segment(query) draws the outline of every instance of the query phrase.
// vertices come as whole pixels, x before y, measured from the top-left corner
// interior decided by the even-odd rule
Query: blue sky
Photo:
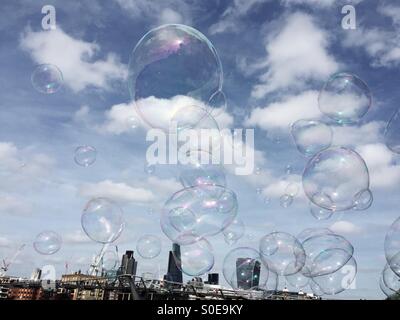
[[[175,170],[158,170],[152,177],[145,173],[146,132],[143,128],[129,129],[123,121],[130,99],[125,80],[131,51],[142,36],[152,28],[165,23],[183,23],[198,29],[208,37],[218,51],[224,70],[224,89],[228,103],[226,118],[232,127],[255,128],[256,161],[263,174],[244,177],[228,175],[228,186],[238,194],[240,216],[246,226],[246,234],[237,245],[257,246],[257,239],[275,229],[296,235],[306,227],[330,227],[351,241],[359,268],[356,289],[343,292],[337,298],[383,298],[378,281],[385,263],[383,243],[386,230],[398,216],[397,202],[399,197],[400,167],[399,158],[385,147],[383,137],[385,125],[398,106],[399,93],[397,80],[400,63],[399,33],[400,29],[400,8],[394,1],[286,0],[213,1],[179,0],[153,1],[138,0],[88,1],[4,1],[0,5],[3,18],[0,22],[0,157],[3,178],[0,182],[0,257],[8,256],[22,243],[28,244],[9,274],[29,274],[35,265],[55,264],[58,275],[63,274],[66,260],[71,269],[86,269],[91,257],[101,247],[88,239],[81,230],[80,216],[86,201],[95,196],[113,197],[124,209],[127,226],[118,242],[120,252],[135,248],[137,239],[144,234],[159,234],[163,241],[162,254],[153,261],[139,260],[139,272],[165,272],[170,244],[159,228],[158,215],[160,206],[171,194],[180,189]],[[289,208],[280,208],[279,199],[287,180],[299,182],[307,160],[296,151],[287,126],[294,121],[311,117],[325,120],[319,112],[316,98],[319,90],[330,75],[340,70],[356,74],[366,82],[372,91],[374,102],[370,111],[356,126],[334,127],[334,144],[350,146],[360,152],[369,167],[374,203],[368,211],[335,214],[329,221],[316,221],[309,212],[308,203],[303,195],[298,196]],[[54,95],[43,95],[33,89],[29,78],[37,63],[54,63],[61,69],[65,80],[64,87]],[[46,229],[51,229],[61,234],[64,240],[62,250],[47,258],[36,254],[31,245],[35,235]],[[98,151],[97,161],[91,167],[81,168],[73,162],[74,149],[80,145],[94,145]],[[41,7],[47,4],[55,5],[57,15],[57,30],[43,31],[41,27]],[[357,30],[341,29],[341,7],[349,2],[355,5],[357,16]],[[220,235],[212,239],[216,261],[214,271],[221,272],[222,259],[229,248]],[[255,191],[262,187],[264,195],[272,199],[265,205]],[[289,178],[284,172],[287,164],[293,168]]]

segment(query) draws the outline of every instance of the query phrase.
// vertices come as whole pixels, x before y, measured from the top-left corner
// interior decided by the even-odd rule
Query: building
[[[104,300],[105,292],[106,278],[97,276],[87,275],[77,272],[77,273],[65,275],[62,275],[61,284],[58,289],[57,294],[60,295],[67,295],[73,300]]]
[[[9,288],[8,293],[8,299],[13,300],[39,300],[41,299],[43,294],[43,290],[41,286],[39,285],[23,285],[19,286],[14,286]]]
[[[250,258],[238,258],[236,261],[236,269],[237,283],[237,287],[241,289],[246,290],[256,287],[258,287],[259,283],[259,279],[261,267],[261,263],[257,260]]]
[[[134,276],[136,275],[137,265],[137,261],[133,258],[134,252],[132,251],[126,251],[122,258],[121,265],[117,273],[117,275],[130,275]]]
[[[164,276],[164,280],[171,282],[179,283],[183,283],[183,278],[181,268],[181,256],[180,247],[177,243],[173,243],[172,251],[169,251],[168,266],[167,274]]]
[[[213,285],[218,285],[219,283],[219,274],[217,273],[212,273],[208,274],[208,282],[207,280],[206,284]]]

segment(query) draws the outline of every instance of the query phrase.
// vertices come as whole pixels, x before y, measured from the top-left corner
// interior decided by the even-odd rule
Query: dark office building
[[[219,283],[219,274],[217,273],[211,273],[209,274],[208,275],[208,279],[207,284],[214,285],[218,285]]]
[[[180,246],[174,242],[173,246],[172,251],[169,252],[168,267],[167,273],[164,277],[164,280],[171,281],[169,282],[183,283],[183,280],[181,268],[181,259]]]
[[[122,257],[121,265],[118,271],[118,274],[121,275],[136,275],[137,263],[133,256],[134,252],[132,251],[126,251],[126,252]]]
[[[259,285],[259,280],[261,265],[261,263],[257,260],[249,258],[237,258],[236,262],[237,284],[238,288],[246,290],[250,289]]]

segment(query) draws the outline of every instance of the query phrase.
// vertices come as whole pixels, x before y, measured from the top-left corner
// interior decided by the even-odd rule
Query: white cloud
[[[68,233],[64,235],[63,236],[63,241],[66,243],[73,244],[77,244],[90,243],[93,241],[81,230],[76,230],[76,231]]]
[[[250,116],[246,121],[246,125],[251,126],[258,126],[263,129],[266,130],[274,129],[289,130],[292,123],[301,119],[306,119],[319,118],[321,114],[318,107],[318,91],[306,91],[296,96],[290,96],[285,98],[278,102],[271,103],[264,108],[255,108],[252,112]]]
[[[296,89],[303,88],[305,82],[313,80],[323,80],[329,77],[332,73],[336,72],[339,66],[332,55],[328,53],[329,40],[329,36],[327,32],[315,23],[314,19],[310,15],[303,13],[294,13],[287,17],[281,29],[277,30],[273,30],[265,40],[265,50],[267,54],[266,58],[257,63],[260,70],[265,70],[263,74],[259,77],[259,83],[253,87],[252,96],[256,98],[262,98],[267,94],[276,90],[292,88]]]
[[[86,122],[88,118],[90,111],[90,110],[89,106],[85,105],[83,105],[75,112],[73,118],[75,122]]]
[[[360,146],[355,150],[360,153],[360,154],[365,161],[369,170],[371,187],[372,191],[376,188],[388,188],[396,186],[400,183],[400,166],[395,165],[393,162],[393,154],[384,144],[377,143]]]
[[[28,215],[32,213],[32,209],[31,207],[26,200],[18,196],[6,194],[2,195],[0,195],[0,214],[6,214],[14,216],[24,216]]]
[[[149,189],[154,190],[155,190],[158,196],[162,195],[166,195],[169,196],[181,189],[182,189],[182,185],[179,183],[174,179],[161,179],[157,177],[153,176],[152,176],[148,178],[147,182]]]
[[[382,139],[382,133],[384,128],[386,124],[380,121],[375,121],[368,123],[361,126],[331,126],[334,133],[333,138],[333,145],[352,146],[356,146],[374,143],[380,142]]]
[[[121,63],[117,55],[113,53],[109,53],[104,60],[95,58],[100,51],[100,46],[93,42],[88,42],[74,38],[66,33],[58,26],[57,29],[50,32],[44,31],[35,32],[28,28],[21,36],[20,41],[20,47],[25,51],[29,53],[34,61],[39,64],[47,63],[56,65],[61,70],[64,80],[64,84],[75,92],[78,92],[88,87],[92,86],[108,90],[112,89],[112,82],[116,80],[122,80],[126,78],[127,74],[127,66]]]
[[[351,222],[342,220],[343,221],[338,221],[331,225],[329,228],[330,229],[334,232],[341,235],[341,234],[348,235],[354,235],[359,234],[363,231],[361,227],[357,226]]]
[[[81,186],[78,191],[79,195],[88,198],[102,197],[106,197],[112,199],[116,201],[125,202],[137,202],[144,203],[153,201],[155,198],[154,194],[150,191],[146,189],[142,188],[138,188],[130,186],[124,183],[117,183],[110,180],[105,180],[98,183],[86,183]]]
[[[4,237],[0,237],[0,247],[6,247],[10,246],[11,242],[12,243],[8,238]]]
[[[400,6],[398,6],[391,4],[381,4],[378,8],[378,12],[385,16],[386,16],[392,19],[393,23],[398,24],[400,24]]]
[[[133,18],[137,19],[144,18],[152,20],[154,23],[159,25],[169,23],[179,23],[190,24],[191,20],[191,11],[195,9],[192,2],[177,0],[166,0],[159,2],[144,0],[115,0],[119,6]]]

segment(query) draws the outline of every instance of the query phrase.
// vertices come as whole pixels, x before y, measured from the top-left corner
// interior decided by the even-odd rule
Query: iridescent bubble
[[[208,272],[213,268],[214,264],[214,256],[212,246],[206,239],[202,239],[195,243],[188,245],[181,246],[180,250],[180,263],[177,263],[177,265],[181,265],[181,271],[187,275],[192,276],[200,276]],[[179,257],[174,256],[175,259],[179,259]]]
[[[292,205],[293,201],[293,197],[287,194],[285,194],[280,197],[280,203],[281,207],[286,208],[290,207]]]
[[[234,192],[221,186],[206,185],[187,188],[176,192],[164,205],[161,216],[160,222],[162,230],[165,234],[172,242],[184,245],[191,244],[202,238],[215,235],[221,232],[230,225],[237,215],[238,204],[236,196]]]
[[[350,149],[342,147],[332,147],[315,155],[308,163],[303,174],[303,188],[306,195],[314,204],[322,208],[335,211],[343,211],[353,208],[354,204],[354,198],[360,191],[369,189],[369,174],[368,169],[364,161],[359,154]]]
[[[390,264],[392,260],[400,251],[400,218],[396,219],[390,227],[386,235],[384,244],[386,260]]]
[[[113,201],[106,198],[94,198],[87,203],[83,211],[81,218],[81,224],[84,231],[90,239],[97,242],[104,243],[111,243],[119,238],[124,228],[124,222],[122,209],[115,203]]]
[[[96,160],[97,152],[95,148],[91,146],[80,146],[75,149],[75,154],[74,159],[76,164],[81,165],[79,166],[87,167],[93,164]]]
[[[355,197],[354,201],[354,205],[353,209],[359,211],[361,211],[366,210],[370,208],[373,202],[373,196],[372,192],[368,189],[367,190],[363,190],[356,194]]]
[[[217,185],[225,187],[226,185],[226,179],[223,165],[217,164],[212,164],[211,159],[212,155],[206,151],[198,150],[191,150],[188,156],[190,159],[190,163],[183,165],[179,165],[180,175],[179,179],[184,188],[191,187],[209,185]]]
[[[314,218],[318,220],[326,220],[330,219],[334,212],[335,211],[325,209],[318,206],[317,206],[311,202],[309,203],[310,211],[311,213]]]
[[[154,235],[144,235],[139,238],[139,239],[137,243],[136,249],[139,255],[142,257],[146,259],[152,259],[156,257],[160,254],[161,250],[161,242],[160,238]]]
[[[389,297],[393,296],[396,292],[392,290],[393,289],[387,287],[383,280],[383,274],[380,276],[379,283],[380,288],[384,294],[388,297]]]
[[[37,66],[33,72],[31,77],[31,81],[33,86],[38,92],[46,94],[52,94],[56,92],[61,88],[63,81],[63,76],[61,72],[57,66],[49,64],[42,64]]]
[[[311,288],[312,293],[318,297],[325,295],[325,293],[323,291],[316,282],[314,282],[312,278],[311,278],[309,282],[310,290]]]
[[[212,96],[222,88],[223,75],[221,63],[215,49],[208,39],[200,32],[188,26],[176,24],[170,24],[151,29],[136,45],[131,55],[129,65],[129,87],[131,98],[135,101],[137,109],[142,118],[152,127],[168,130],[171,117],[181,108],[190,105],[206,105]]]
[[[232,244],[238,241],[244,234],[245,230],[245,226],[241,219],[237,218],[232,221],[232,222],[228,227],[223,230],[224,239],[228,244]]]
[[[299,192],[299,187],[297,183],[289,183],[285,189],[285,194],[291,196],[292,198],[297,196]]]
[[[36,251],[40,254],[45,255],[50,255],[54,254],[60,250],[62,243],[62,239],[60,235],[53,231],[43,231],[37,235],[33,243],[33,246]]]
[[[313,280],[324,293],[328,295],[334,295],[342,292],[354,286],[354,282],[357,274],[357,264],[355,258],[351,257],[346,264],[334,272],[326,275],[314,277]]]
[[[366,84],[359,78],[353,74],[345,73],[337,73],[329,79],[320,92],[318,100],[320,111],[327,116],[341,124],[352,123],[359,121],[368,111],[370,109],[372,102],[372,98],[370,90]]]
[[[333,134],[332,130],[329,126],[324,123],[317,120],[299,120],[292,124],[291,129],[291,133],[297,148],[299,152],[306,156],[311,156],[318,152],[330,147],[332,142]]]
[[[260,241],[259,248],[262,260],[268,266],[271,271],[284,276],[297,273],[303,268],[305,261],[305,253],[303,248],[299,241],[293,236],[287,233],[281,232],[273,232],[263,237]]]
[[[394,255],[388,263],[388,264],[394,273],[396,273],[400,278],[400,251],[395,255]]]
[[[262,261],[258,251],[248,247],[240,247],[231,250],[225,257],[223,263],[223,275],[225,279],[233,289],[249,290],[255,287],[264,287],[268,279],[269,269]]]
[[[313,236],[307,239],[302,243],[306,256],[305,267],[301,272],[311,272],[304,275],[311,277],[320,276],[335,272],[347,263],[354,253],[354,248],[348,240],[339,235],[329,233],[325,234],[321,233],[321,234]]]
[[[394,114],[388,123],[385,130],[385,141],[386,145],[391,151],[395,153],[400,154],[400,109],[394,113]]]

